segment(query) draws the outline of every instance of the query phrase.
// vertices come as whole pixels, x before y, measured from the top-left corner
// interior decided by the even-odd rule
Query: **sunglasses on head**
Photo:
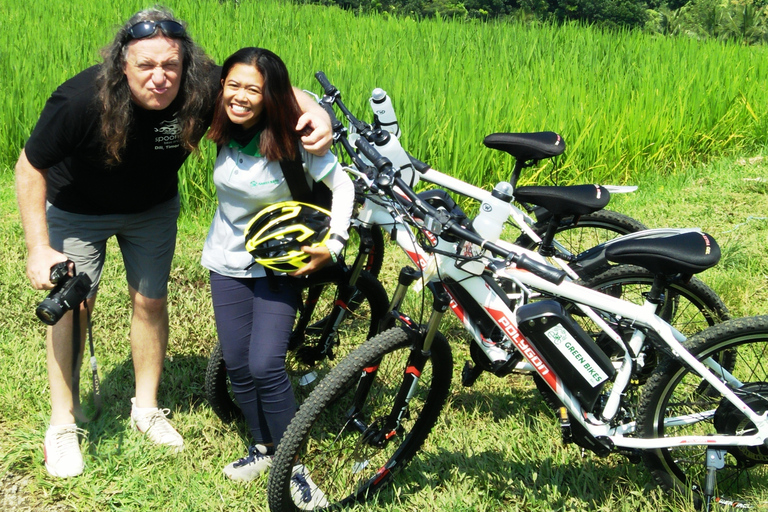
[[[156,34],[158,27],[166,37],[179,38],[185,36],[185,29],[180,23],[170,20],[163,20],[159,21],[144,21],[136,24],[128,29],[129,40],[133,40],[140,39],[152,36]]]

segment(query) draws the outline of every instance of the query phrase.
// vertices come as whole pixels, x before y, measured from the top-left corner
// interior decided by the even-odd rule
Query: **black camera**
[[[67,261],[52,266],[50,280],[57,285],[38,306],[35,313],[41,321],[48,325],[55,325],[67,311],[75,308],[86,299],[92,285],[92,281],[84,272],[72,277],[75,273],[75,267],[73,261]],[[72,271],[70,275],[70,264]]]

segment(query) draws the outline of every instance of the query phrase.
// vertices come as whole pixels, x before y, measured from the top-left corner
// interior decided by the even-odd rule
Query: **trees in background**
[[[545,22],[578,22],[598,25],[612,29],[640,29],[655,32],[663,35],[695,37],[700,39],[711,38],[734,41],[747,45],[761,44],[768,41],[768,0],[463,0],[302,0],[306,2],[339,6],[343,8],[365,12],[371,11],[399,16],[422,17],[437,17],[465,19],[497,19],[530,23]]]

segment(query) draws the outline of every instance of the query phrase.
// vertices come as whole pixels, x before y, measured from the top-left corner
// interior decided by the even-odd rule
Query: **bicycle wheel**
[[[564,218],[556,232],[554,243],[556,249],[565,254],[575,255],[621,235],[632,233],[647,229],[645,225],[639,221],[620,213],[605,209],[581,216],[574,224],[574,217]],[[541,237],[547,232],[547,223],[538,223],[533,226],[533,230]],[[520,241],[522,246],[532,250],[536,248],[536,244],[526,237],[521,237]]]
[[[383,428],[384,421],[393,410],[393,402],[403,383],[407,364],[414,344],[411,336],[404,328],[394,327],[372,338],[340,363],[312,393],[297,413],[279,445],[270,471],[268,493],[270,508],[273,512],[305,509],[293,503],[291,483],[297,459],[324,497],[319,499],[316,492],[310,501],[328,506],[343,505],[368,499],[385,486],[395,474],[402,470],[420,448],[435,424],[447,398],[452,374],[452,354],[447,340],[440,334],[436,336],[426,363],[398,428],[391,431]]]
[[[301,403],[318,380],[328,373],[337,360],[377,333],[379,322],[386,312],[388,305],[388,297],[382,285],[371,275],[363,270],[360,275],[350,300],[346,304],[339,302],[339,284],[335,282],[320,284],[303,290],[303,307],[298,316],[286,359],[286,368],[291,379],[297,403]],[[243,417],[231,391],[220,344],[216,343],[210,355],[206,371],[204,388],[206,397],[216,415],[226,424]]]
[[[678,361],[667,359],[657,369],[649,379],[642,394],[638,419],[638,432],[640,437],[650,439],[689,435],[750,435],[754,430],[754,425],[716,390]],[[768,413],[768,315],[738,319],[719,324],[700,333],[688,341],[687,348],[699,361],[711,357],[731,368],[730,372],[742,384],[738,390],[730,386],[743,401],[759,414]],[[726,447],[725,467],[717,471],[717,485],[715,494],[721,505],[730,504],[734,501],[751,504],[761,510],[768,506],[768,449],[764,446]],[[662,488],[675,492],[692,493],[695,500],[700,504],[707,471],[705,464],[706,446],[679,445],[675,447],[644,451],[643,458],[647,467]]]
[[[718,295],[698,278],[693,277],[687,282],[676,282],[668,284],[663,294],[663,302],[657,307],[656,314],[669,323],[687,337],[691,336],[710,326],[731,319],[727,308]],[[645,293],[650,290],[654,280],[654,274],[642,267],[631,265],[618,265],[594,277],[581,281],[584,286],[633,303],[641,305],[645,300]]]

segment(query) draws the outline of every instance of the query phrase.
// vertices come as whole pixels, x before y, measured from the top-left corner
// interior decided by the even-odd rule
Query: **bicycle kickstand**
[[[724,459],[726,454],[726,449],[707,448],[706,453],[706,463],[707,473],[704,492],[705,498],[705,511],[708,512],[711,510],[712,501],[715,494],[716,476],[716,472],[724,467],[725,463]]]

